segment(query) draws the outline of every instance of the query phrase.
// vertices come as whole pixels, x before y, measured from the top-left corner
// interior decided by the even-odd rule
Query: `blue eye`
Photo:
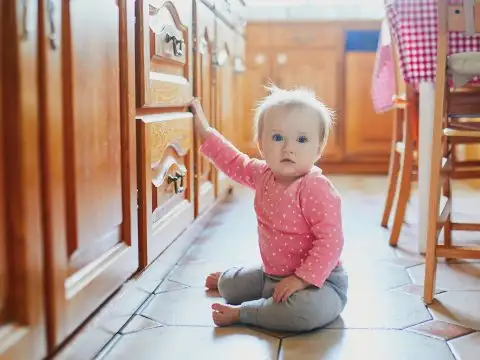
[[[306,143],[308,142],[308,138],[305,136],[299,136],[297,139],[298,142],[301,143]]]
[[[283,136],[279,134],[275,134],[272,136],[272,140],[278,142],[283,141]]]

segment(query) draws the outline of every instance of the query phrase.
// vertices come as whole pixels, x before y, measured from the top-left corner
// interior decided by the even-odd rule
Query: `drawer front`
[[[169,114],[150,115],[139,118],[137,124],[139,180],[139,188],[140,226],[141,230],[140,243],[140,253],[147,253],[148,263],[157,256],[167,246],[188,226],[193,219],[193,181],[194,177],[193,164],[193,115],[189,113],[167,113]],[[172,226],[177,230],[171,231]]]
[[[137,5],[137,63],[138,107],[167,107],[184,106],[192,98],[192,85],[190,60],[191,56],[191,31],[190,27],[192,23],[192,2],[182,0],[170,1],[138,0]]]

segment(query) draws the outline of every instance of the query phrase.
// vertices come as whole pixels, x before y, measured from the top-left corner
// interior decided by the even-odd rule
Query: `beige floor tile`
[[[434,318],[440,320],[471,328],[476,330],[480,330],[480,291],[453,291],[436,295],[436,300],[429,308]]]
[[[349,360],[358,359],[381,360],[409,360],[413,359],[432,360],[454,360],[452,353],[445,342],[417,334],[404,331],[384,330],[355,330],[326,330],[310,334],[283,339],[279,360],[293,360],[297,359],[306,360]]]
[[[437,265],[436,286],[437,287],[444,290],[480,290],[480,264],[476,263],[448,264],[440,263]],[[415,266],[407,270],[415,283],[423,285],[424,279],[425,265]]]
[[[394,291],[386,291],[368,292],[358,291],[349,293],[349,299],[347,305],[339,319],[326,327],[331,328],[366,328],[389,329],[402,329],[431,319],[431,317],[421,300],[412,296]]]
[[[181,325],[204,326],[214,326],[211,313],[211,305],[216,302],[224,303],[223,299],[218,297],[218,294],[207,293],[202,288],[189,288],[157,294],[141,312],[141,314],[156,321],[166,325]]]
[[[359,291],[384,290],[412,283],[405,269],[399,267],[390,265],[380,262],[359,262],[353,263],[345,262],[345,267],[349,275],[349,285],[351,291]]]
[[[176,360],[193,359],[204,360],[273,360],[277,358],[279,340],[262,333],[242,327],[232,328],[171,327],[162,327],[122,336],[120,340],[107,355],[106,359],[118,360],[125,359],[157,360],[161,359]]]
[[[450,347],[455,355],[457,360],[478,360],[480,356],[479,354],[480,350],[480,332],[476,332],[466,336],[459,338],[453,340],[449,342]]]

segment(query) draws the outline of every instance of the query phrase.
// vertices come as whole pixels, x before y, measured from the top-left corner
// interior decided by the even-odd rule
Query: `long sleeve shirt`
[[[258,223],[259,245],[265,273],[275,276],[289,276],[294,274],[308,283],[321,287],[332,271],[340,262],[340,257],[343,247],[343,237],[341,211],[341,199],[335,188],[318,167],[313,166],[310,172],[287,186],[275,181],[274,175],[265,161],[250,158],[238,150],[220,134],[213,129],[200,148],[201,153],[212,161],[215,166],[235,181],[255,190],[254,205]]]

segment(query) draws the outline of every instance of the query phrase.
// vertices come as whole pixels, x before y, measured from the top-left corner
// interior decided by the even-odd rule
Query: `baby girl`
[[[348,277],[340,262],[343,240],[340,196],[331,183],[314,164],[319,159],[327,141],[332,116],[328,108],[309,91],[298,89],[289,91],[271,87],[270,94],[260,104],[255,114],[256,139],[260,153],[264,160],[252,159],[238,150],[218,132],[210,127],[198,100],[193,100],[192,107],[195,117],[195,127],[202,142],[200,150],[215,166],[236,182],[255,190],[254,208],[257,216],[259,245],[263,266],[258,268],[237,267],[208,275],[205,286],[210,289],[217,289],[227,304],[212,304],[214,323],[221,327],[237,323],[248,324],[274,330],[287,331],[306,331],[324,326],[336,319],[344,308],[347,300]]]

